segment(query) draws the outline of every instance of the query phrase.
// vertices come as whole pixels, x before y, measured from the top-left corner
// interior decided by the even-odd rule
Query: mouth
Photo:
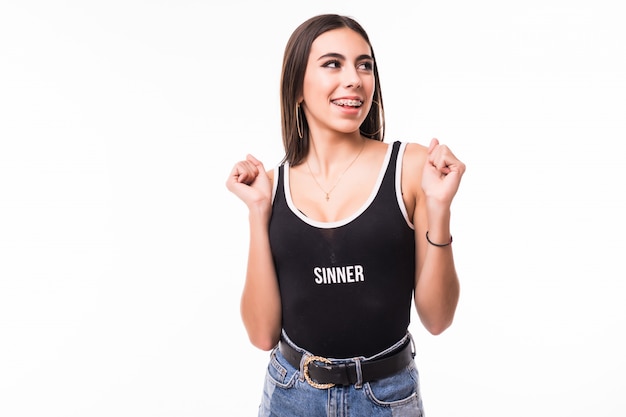
[[[363,105],[363,101],[362,100],[354,99],[339,99],[335,100],[330,101],[336,105],[343,107],[351,107],[358,108],[362,106]]]

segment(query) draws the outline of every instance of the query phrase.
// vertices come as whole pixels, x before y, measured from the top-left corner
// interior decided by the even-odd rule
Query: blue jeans
[[[318,389],[308,384],[304,377],[303,370],[294,368],[283,356],[276,347],[271,353],[264,384],[263,395],[258,416],[265,417],[422,417],[424,413],[419,387],[419,376],[414,360],[404,369],[395,374],[381,380],[366,382],[361,385],[335,386],[328,389]],[[360,358],[363,362],[380,357],[403,345],[410,336],[409,334],[388,349],[370,358]],[[294,345],[284,334],[286,342],[305,354],[311,354]],[[338,363],[352,361],[352,359],[332,360],[333,363]]]

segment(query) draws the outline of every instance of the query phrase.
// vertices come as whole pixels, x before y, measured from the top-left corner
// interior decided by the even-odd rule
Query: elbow
[[[279,309],[274,315],[270,314],[264,316],[260,316],[253,311],[245,309],[242,303],[241,316],[250,343],[255,347],[264,351],[270,351],[279,343],[282,328]]]
[[[441,334],[452,325],[452,320],[451,320],[446,322],[432,323],[426,324],[424,325],[428,332],[436,336]]]
[[[433,297],[425,298],[424,296],[415,298],[415,303],[418,315],[423,325],[427,331],[433,335],[440,335],[452,325],[454,320],[458,301],[458,285],[455,290],[449,297],[442,299],[437,297],[433,303]],[[438,299],[442,301],[437,302]]]
[[[271,350],[277,345],[278,341],[273,339],[267,338],[249,338],[252,345],[257,348],[264,351],[269,351]]]
[[[428,332],[435,336],[441,334],[453,324],[454,314],[438,315],[429,317],[425,315],[420,316],[423,325]]]
[[[258,332],[248,331],[248,337],[251,344],[255,347],[261,350],[265,351],[269,351],[273,349],[278,344],[280,337],[280,331],[266,331]]]

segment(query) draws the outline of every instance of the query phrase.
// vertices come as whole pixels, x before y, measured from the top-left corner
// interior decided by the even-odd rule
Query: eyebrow
[[[328,53],[323,55],[318,58],[318,61],[329,58],[335,58],[343,60],[347,59],[342,54],[336,53]],[[373,58],[370,55],[364,54],[358,56],[356,60],[358,61],[363,60],[372,60],[373,62]]]

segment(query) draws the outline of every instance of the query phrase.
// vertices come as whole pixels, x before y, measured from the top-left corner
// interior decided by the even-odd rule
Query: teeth
[[[361,106],[363,102],[361,100],[343,99],[341,100],[334,100],[333,103],[342,106],[349,106],[356,107]]]

